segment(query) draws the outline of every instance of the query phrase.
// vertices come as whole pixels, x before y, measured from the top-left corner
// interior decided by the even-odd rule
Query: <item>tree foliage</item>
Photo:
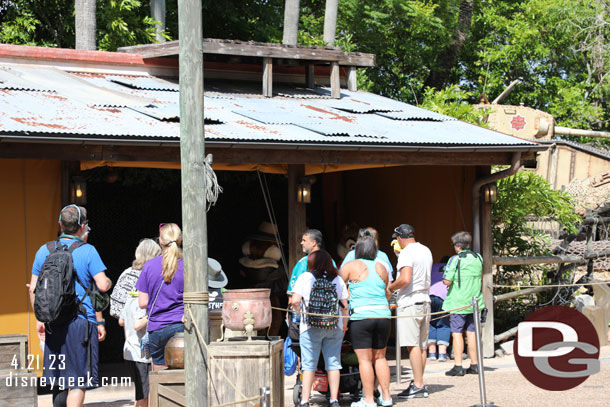
[[[564,192],[552,189],[547,181],[534,173],[527,171],[521,171],[510,177],[497,181],[498,199],[492,208],[492,214],[494,253],[503,256],[517,255],[524,256],[531,256],[548,254],[545,235],[533,229],[527,222],[533,219],[545,218],[549,220],[556,221],[568,231],[572,233],[576,231],[576,225],[581,219],[574,211],[574,206],[571,197]]]

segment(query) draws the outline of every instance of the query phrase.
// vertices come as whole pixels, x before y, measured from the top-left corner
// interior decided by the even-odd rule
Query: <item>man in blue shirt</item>
[[[70,322],[62,324],[51,324],[48,330],[42,322],[36,321],[38,335],[45,343],[43,376],[56,395],[59,390],[69,389],[67,397],[67,406],[83,406],[86,389],[99,387],[98,374],[98,340],[105,337],[104,320],[98,321],[90,299],[85,290],[94,282],[100,292],[107,292],[113,284],[105,273],[106,268],[97,251],[92,245],[85,243],[89,232],[86,208],[72,204],[63,208],[60,213],[59,222],[61,232],[60,243],[69,247],[76,242],[83,243],[72,252],[73,263],[75,272],[83,286],[75,281],[75,289],[78,302],[82,302],[83,307]],[[35,300],[35,290],[39,274],[46,258],[50,254],[46,244],[37,251],[32,269],[32,275],[29,287],[32,306]]]
[[[324,246],[322,234],[318,229],[309,229],[304,232],[302,236],[301,245],[303,251],[306,255],[297,262],[292,271],[292,272],[288,287],[288,295],[292,295],[292,290],[296,281],[300,275],[307,271],[307,261],[309,254],[310,254],[318,250]]]

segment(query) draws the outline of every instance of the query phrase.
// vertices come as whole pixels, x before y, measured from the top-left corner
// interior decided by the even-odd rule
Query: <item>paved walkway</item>
[[[601,348],[600,358],[601,364],[601,371],[591,377],[579,386],[568,391],[558,392],[545,391],[529,383],[518,370],[512,356],[485,360],[485,376],[488,402],[493,402],[500,407],[517,406],[548,407],[581,406],[591,407],[596,406],[610,407],[610,345]],[[429,398],[400,401],[394,397],[397,406],[427,407],[432,406],[470,406],[480,403],[478,376],[472,375],[461,377],[447,377],[443,373],[452,367],[452,362],[435,362],[427,363],[425,374],[425,380],[430,392]],[[85,406],[90,407],[124,407],[133,406],[133,387],[108,386],[87,392]],[[392,372],[391,394],[395,396],[407,386],[410,379],[410,371],[407,360],[402,360],[403,383],[399,385],[395,383],[395,361],[390,361]],[[285,407],[292,407],[292,390],[296,376],[286,377],[285,386]],[[51,395],[39,396],[39,407],[52,407]],[[318,394],[311,401],[312,406],[328,406],[325,398]],[[105,373],[111,378],[113,374],[120,375],[122,371],[120,366],[111,366]],[[340,400],[341,406],[349,406],[352,400],[346,396]]]

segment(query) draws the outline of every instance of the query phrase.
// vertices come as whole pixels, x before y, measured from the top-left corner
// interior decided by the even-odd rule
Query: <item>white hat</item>
[[[222,288],[226,286],[228,282],[228,279],[222,268],[221,264],[216,260],[212,258],[208,258],[208,286],[212,288]]]

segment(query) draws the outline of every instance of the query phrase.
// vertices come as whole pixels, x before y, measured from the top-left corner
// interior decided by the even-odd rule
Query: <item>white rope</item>
[[[213,158],[212,154],[208,154],[204,160],[205,191],[205,198],[207,203],[206,212],[215,204],[218,198],[219,194],[223,192],[223,188],[218,184],[217,176],[212,168]]]

